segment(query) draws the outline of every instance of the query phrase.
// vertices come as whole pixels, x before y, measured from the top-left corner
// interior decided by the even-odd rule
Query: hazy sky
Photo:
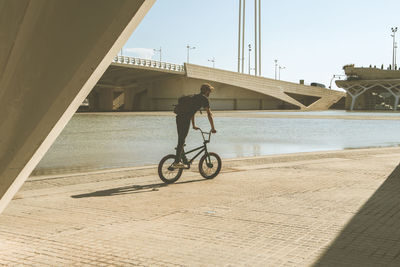
[[[392,46],[391,27],[400,26],[400,0],[283,0],[277,1],[261,0],[262,11],[262,76],[274,78],[274,58],[282,66],[287,67],[281,71],[281,79],[294,82],[304,79],[306,84],[318,82],[328,86],[333,74],[343,74],[342,65],[349,64],[368,67],[370,64],[379,66],[392,64]],[[238,12],[239,0],[157,0],[124,47],[123,55],[150,58],[159,61],[159,53],[152,50],[162,48],[162,61],[179,64],[186,62],[187,44],[197,48],[190,51],[190,63],[212,67],[212,63],[208,60],[215,57],[215,68],[237,71],[238,29]],[[248,47],[249,42],[254,48],[254,0],[246,0],[245,73],[248,73]],[[254,61],[254,55],[252,50],[251,59],[252,68]],[[400,30],[396,37],[400,37]]]

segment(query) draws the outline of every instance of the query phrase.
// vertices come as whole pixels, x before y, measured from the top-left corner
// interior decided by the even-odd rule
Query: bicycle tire
[[[222,163],[221,159],[218,154],[211,152],[207,154],[204,154],[201,158],[199,162],[199,171],[202,176],[207,179],[212,179],[216,177],[219,173],[221,169],[222,165]],[[210,159],[212,166],[209,166],[206,160],[208,155],[210,156]]]
[[[162,158],[158,166],[158,172],[160,179],[164,182],[168,184],[171,184],[175,182],[181,177],[183,170],[184,169],[174,169],[173,171],[169,170],[168,169],[175,160],[175,155],[169,154]]]

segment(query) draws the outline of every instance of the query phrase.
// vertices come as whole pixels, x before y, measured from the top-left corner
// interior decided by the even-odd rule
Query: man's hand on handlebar
[[[196,126],[193,126],[194,131],[195,130],[199,130],[200,128]]]
[[[213,128],[212,130],[211,128],[211,133],[216,133],[217,131]]]

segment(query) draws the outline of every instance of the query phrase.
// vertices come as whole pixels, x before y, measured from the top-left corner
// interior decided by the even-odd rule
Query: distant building
[[[347,91],[345,108],[348,110],[391,110],[395,111],[399,109],[400,87],[400,70],[395,70],[387,69],[387,70],[369,67],[370,68],[357,68],[352,65],[347,65],[343,67],[347,78],[346,80],[339,80],[335,82],[337,86]]]

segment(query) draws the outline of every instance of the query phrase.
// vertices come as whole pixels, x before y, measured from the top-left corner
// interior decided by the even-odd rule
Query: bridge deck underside
[[[135,66],[130,67],[126,65],[112,63],[101,78],[97,84],[104,87],[117,88],[127,88],[135,86],[140,83],[153,82],[157,80],[163,79],[171,77],[177,77],[185,75],[182,71],[181,73],[155,69],[143,68]]]

